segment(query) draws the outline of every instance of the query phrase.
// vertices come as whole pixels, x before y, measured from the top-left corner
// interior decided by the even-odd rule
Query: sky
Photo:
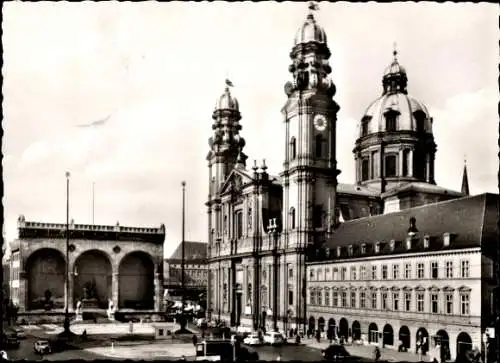
[[[9,242],[17,237],[16,221],[20,214],[30,221],[66,223],[66,171],[70,172],[70,217],[77,223],[92,223],[92,186],[94,182],[94,222],[98,224],[157,227],[162,223],[166,226],[165,256],[170,255],[181,240],[182,180],[186,181],[186,240],[207,241],[207,217],[205,203],[208,193],[208,170],[206,159],[215,102],[223,92],[225,79],[229,78],[235,86],[230,92],[239,100],[248,165],[265,158],[271,173],[280,173],[284,157],[283,118],[280,111],[286,100],[283,85],[291,79],[288,69],[295,34],[307,15],[307,3],[249,2],[231,3],[133,2],[3,2],[3,126],[4,236]],[[316,18],[326,32],[331,53],[332,78],[337,88],[335,99],[341,106],[338,116],[337,157],[341,173],[339,182],[354,182],[354,161],[352,150],[356,136],[356,126],[368,105],[382,93],[382,73],[392,60],[393,43],[397,43],[398,59],[408,72],[408,94],[423,102],[434,119],[434,135],[438,148],[436,159],[436,182],[444,187],[460,191],[464,157],[467,163],[471,193],[498,192],[496,174],[498,170],[497,145],[498,57],[497,8],[496,4],[446,3],[320,3]],[[101,120],[91,128],[78,126]]]

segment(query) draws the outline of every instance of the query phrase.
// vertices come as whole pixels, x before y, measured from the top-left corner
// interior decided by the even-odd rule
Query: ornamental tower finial
[[[317,3],[318,2],[312,1],[311,0],[308,4],[308,8],[310,11],[309,10],[309,15],[313,16],[314,12],[315,11],[319,11],[319,7]]]
[[[394,62],[397,62],[397,55],[398,53],[397,48],[397,44],[395,41],[393,44],[393,50]]]

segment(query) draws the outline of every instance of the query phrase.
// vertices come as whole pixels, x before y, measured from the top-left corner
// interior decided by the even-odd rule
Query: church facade
[[[339,106],[335,101],[336,86],[330,78],[331,68],[328,61],[330,57],[326,34],[310,12],[296,34],[289,69],[292,78],[283,87],[287,98],[283,109],[283,170],[278,174],[270,174],[264,160],[247,168],[247,157],[244,152],[245,140],[240,134],[242,128],[239,104],[228,87],[217,101],[213,116],[213,134],[210,138],[207,159],[209,169],[208,228],[208,309],[212,319],[224,319],[233,326],[243,326],[254,329],[261,327],[285,331],[296,328],[300,331],[307,330],[308,308],[308,251],[319,249],[332,239],[340,226],[347,221],[389,213],[461,197],[468,194],[468,186],[459,192],[437,186],[434,179],[434,160],[436,148],[432,132],[433,120],[424,104],[408,95],[406,70],[400,65],[394,51],[394,58],[382,76],[382,95],[369,105],[358,125],[358,136],[353,149],[356,168],[356,181],[352,184],[337,183],[339,171],[336,156],[336,125]]]

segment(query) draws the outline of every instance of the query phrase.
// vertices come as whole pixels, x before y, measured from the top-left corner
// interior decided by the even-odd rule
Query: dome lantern
[[[399,63],[397,57],[398,53],[396,49],[396,45],[394,45],[393,56],[394,58],[391,64],[385,69],[382,82],[383,84],[383,94],[400,92],[406,94],[407,94],[407,77],[406,70]]]
[[[319,10],[318,5],[314,2],[310,2],[308,7],[310,11],[306,18],[305,22],[303,24],[298,30],[295,37],[294,45],[302,44],[306,44],[312,42],[326,45],[327,41],[326,33],[322,27],[318,25],[314,17],[313,12]]]
[[[226,81],[226,85],[224,93],[220,96],[216,103],[215,107],[215,111],[220,110],[226,110],[239,111],[239,104],[237,100],[234,96],[231,95],[229,87],[233,86],[232,85],[231,81],[227,80]]]

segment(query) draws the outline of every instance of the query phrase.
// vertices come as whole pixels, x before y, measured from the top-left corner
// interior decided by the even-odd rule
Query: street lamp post
[[[273,311],[273,327],[274,331],[278,331],[277,321],[278,311],[278,302],[279,290],[278,292],[279,284],[278,282],[279,278],[278,270],[279,272],[278,261],[278,235],[277,230],[276,217],[270,220],[268,232],[273,240],[274,245],[273,248],[274,270],[273,268],[274,274],[274,288]]]
[[[69,336],[71,333],[70,329],[69,308],[69,262],[69,238],[70,240],[69,231],[69,188],[70,174],[67,170],[65,174],[66,178],[66,244],[65,248],[66,258],[66,263],[65,286],[65,310],[64,315],[65,313],[64,320],[64,335]]]
[[[181,332],[185,331],[186,327],[186,323],[187,323],[185,315],[185,279],[185,192],[186,182],[182,180],[181,184],[182,188],[182,234],[181,249],[182,253],[181,260],[181,280],[182,302],[182,310],[180,316],[180,328]]]

